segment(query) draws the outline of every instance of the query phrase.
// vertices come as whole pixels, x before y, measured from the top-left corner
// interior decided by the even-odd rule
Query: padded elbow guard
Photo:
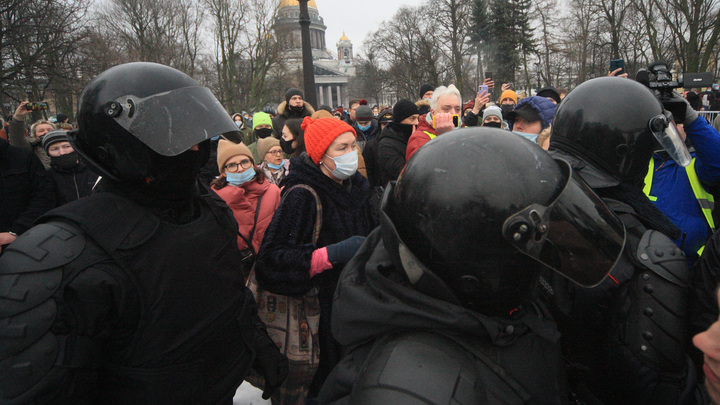
[[[41,224],[25,233],[7,248],[0,258],[0,403],[6,404],[31,402],[48,392],[41,382],[49,375],[61,352],[58,340],[51,330],[57,314],[57,304],[53,297],[63,282],[62,266],[72,261],[83,251],[85,240],[80,232],[64,224]]]

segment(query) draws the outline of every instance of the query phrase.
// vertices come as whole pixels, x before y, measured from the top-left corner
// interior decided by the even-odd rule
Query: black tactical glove
[[[347,263],[355,254],[365,240],[365,237],[359,236],[353,236],[349,238],[337,243],[326,246],[329,262],[334,264],[339,263]]]
[[[277,390],[287,377],[289,370],[287,357],[281,353],[277,347],[268,336],[265,330],[256,330],[258,335],[256,338],[256,357],[253,364],[253,369],[259,374],[264,377],[265,382],[263,390],[262,398],[266,400],[270,398],[276,390]]]

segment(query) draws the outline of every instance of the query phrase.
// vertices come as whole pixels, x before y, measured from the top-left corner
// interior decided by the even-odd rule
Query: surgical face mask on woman
[[[236,173],[226,172],[226,178],[229,183],[235,186],[240,186],[245,183],[252,180],[256,174],[254,168],[250,168],[242,172]]]
[[[358,155],[356,149],[344,154],[333,158],[326,154],[325,155],[335,163],[336,168],[332,171],[322,163],[331,173],[333,177],[339,180],[344,180],[352,176],[358,170]]]

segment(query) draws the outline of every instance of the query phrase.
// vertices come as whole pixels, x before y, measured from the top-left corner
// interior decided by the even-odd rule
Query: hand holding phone
[[[478,87],[478,95],[483,95],[489,93],[489,86],[484,84]]]
[[[608,75],[611,76],[619,76],[626,75],[622,77],[627,77],[627,74],[624,69],[624,61],[625,60],[621,59],[610,60],[610,69]]]
[[[445,113],[441,113],[433,115],[433,128],[439,133],[437,134],[442,134],[458,127],[460,122],[459,115],[455,114]]]
[[[475,101],[474,99],[473,113],[477,115],[485,106],[489,101],[490,97],[489,93],[485,93],[479,92],[476,96]]]
[[[29,111],[35,111],[48,110],[49,106],[47,102],[27,102],[25,105],[25,109]]]

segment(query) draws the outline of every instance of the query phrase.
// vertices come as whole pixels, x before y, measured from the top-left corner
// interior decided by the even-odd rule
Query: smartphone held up
[[[49,106],[47,102],[29,102],[25,104],[25,109],[29,111],[39,111],[48,110]]]

